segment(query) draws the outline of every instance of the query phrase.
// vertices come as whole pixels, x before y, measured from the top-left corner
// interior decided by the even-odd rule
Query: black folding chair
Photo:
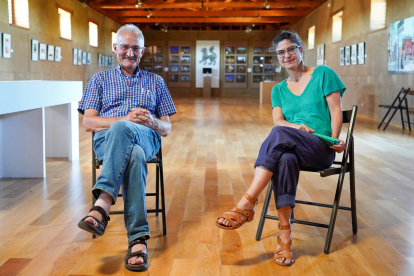
[[[410,91],[410,88],[406,89],[405,90],[403,86],[399,92],[391,105],[379,105],[379,107],[388,108],[388,110],[382,120],[378,126],[379,130],[381,126],[390,112],[392,110],[393,110],[392,114],[388,121],[385,125],[383,129],[384,132],[385,130],[398,110],[400,110],[402,128],[405,129],[404,122],[405,122],[403,116],[403,110],[405,110],[406,111],[407,121],[406,121],[408,125],[409,131],[411,131],[411,126],[409,114],[409,110],[406,98]]]
[[[355,104],[352,109],[353,110],[343,111],[343,123],[349,123],[346,140],[346,146],[341,162],[335,160],[332,167],[322,171],[312,171],[314,172],[319,172],[321,177],[325,177],[333,175],[339,175],[338,178],[337,187],[333,204],[334,205],[299,200],[295,200],[296,203],[330,208],[333,210],[332,211],[329,224],[324,224],[301,220],[294,219],[294,213],[292,208],[291,219],[291,223],[295,223],[319,227],[328,228],[324,251],[327,255],[329,252],[338,209],[351,211],[352,217],[352,226],[353,234],[357,234],[357,215],[356,206],[355,183],[354,150],[354,144],[353,131],[358,107]],[[268,185],[267,193],[265,199],[256,235],[256,240],[260,241],[264,227],[265,219],[279,220],[279,218],[275,216],[267,215],[267,213],[273,190],[272,187],[273,184],[271,179]],[[350,182],[350,187],[351,207],[345,207],[339,205],[345,174],[349,172]],[[301,170],[304,171],[310,171],[312,170]]]
[[[155,196],[156,200],[156,204],[155,209],[147,209],[147,213],[156,213],[156,217],[160,212],[162,215],[163,235],[167,235],[166,226],[166,210],[165,206],[164,185],[163,165],[162,152],[162,147],[160,147],[159,151],[153,159],[146,162],[149,164],[156,164],[156,193],[146,193],[146,196]],[[95,185],[97,177],[96,174],[96,170],[99,169],[103,162],[97,160],[94,150],[92,148],[92,187]],[[120,211],[110,211],[109,215],[116,214],[124,214],[124,210]],[[92,205],[96,204],[95,203],[95,199],[92,195]],[[161,198],[161,209],[159,208],[160,196]],[[122,193],[118,193],[118,197],[122,197]],[[92,145],[93,141],[94,132],[92,132]],[[94,234],[92,238],[97,238]]]

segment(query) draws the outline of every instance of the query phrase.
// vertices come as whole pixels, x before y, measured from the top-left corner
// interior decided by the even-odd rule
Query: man
[[[87,216],[79,222],[78,227],[97,235],[102,235],[109,220],[108,216],[111,205],[115,204],[121,184],[124,203],[124,219],[129,241],[128,253],[125,258],[125,265],[129,270],[138,271],[145,271],[148,267],[146,241],[150,236],[145,203],[145,192],[147,172],[147,161],[155,156],[161,145],[161,136],[167,136],[171,129],[170,116],[177,113],[163,78],[159,76],[139,69],[138,64],[144,52],[144,37],[139,28],[131,24],[127,24],[118,30],[116,39],[117,43],[113,44],[119,64],[115,69],[101,72],[94,75],[89,82],[79,106],[78,111],[84,115],[83,124],[86,131],[95,131],[93,148],[98,159],[103,161],[101,172],[92,191],[93,195],[97,199],[95,205]]]

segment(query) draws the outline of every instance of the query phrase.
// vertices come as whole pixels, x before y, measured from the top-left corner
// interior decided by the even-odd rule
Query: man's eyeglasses
[[[290,56],[295,54],[296,52],[296,48],[300,48],[300,46],[290,46],[292,47],[288,47],[286,50],[282,50],[276,51],[275,55],[276,54],[278,58],[283,58],[284,56],[287,51]]]
[[[119,46],[122,51],[127,51],[131,48],[133,52],[137,53],[143,49],[144,49],[144,47],[136,46],[138,45],[132,46],[125,44],[115,44]]]

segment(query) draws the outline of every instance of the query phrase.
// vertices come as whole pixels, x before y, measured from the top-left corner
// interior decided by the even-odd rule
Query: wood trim
[[[72,17],[74,15],[74,12],[71,10],[60,5],[56,3],[56,7],[57,9],[61,9],[71,14]]]
[[[332,17],[338,13],[345,10],[345,7],[344,6],[331,13],[330,17]]]
[[[69,39],[61,37],[59,38],[66,41],[72,41],[72,39]]]
[[[88,18],[88,23],[91,22],[95,24],[99,27],[99,25],[100,25],[98,21],[94,20],[95,19]]]
[[[19,28],[26,30],[30,30],[30,28],[23,27],[15,24],[13,23],[9,25],[11,25],[11,26]],[[14,18],[14,15],[13,16]]]
[[[371,31],[368,33],[373,33],[378,32],[384,30],[386,30],[388,28],[386,27],[383,28]]]

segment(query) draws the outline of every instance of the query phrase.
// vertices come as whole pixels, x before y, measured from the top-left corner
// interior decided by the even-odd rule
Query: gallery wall
[[[414,91],[414,74],[389,74],[387,64],[387,29],[370,32],[370,0],[330,0],[324,4],[311,14],[290,28],[298,32],[306,47],[308,43],[308,29],[316,25],[315,44],[315,50],[305,51],[305,65],[316,66],[316,45],[325,43],[325,63],[337,73],[348,88],[343,97],[343,107],[348,109],[354,104],[358,104],[359,108],[358,114],[379,120],[384,116],[386,109],[378,108],[378,104],[391,104],[401,87],[410,87]],[[414,15],[414,6],[412,0],[387,0],[386,25]],[[365,64],[358,65],[340,66],[340,48],[365,41]],[[332,43],[332,15],[343,8],[342,35],[342,42]],[[408,96],[409,106],[414,107],[414,96]],[[392,122],[400,124],[400,117],[397,113]],[[414,119],[413,112],[410,119]]]
[[[11,38],[13,52],[10,59],[0,58],[0,81],[5,80],[80,80],[84,82],[84,86],[94,73],[109,69],[104,67],[98,67],[97,61],[99,53],[108,56],[113,56],[111,45],[111,30],[117,30],[121,25],[97,12],[87,7],[83,7],[80,2],[73,0],[56,0],[52,1],[32,0],[29,1],[29,10],[30,30],[12,26],[9,23],[8,8],[8,1],[2,0],[0,3],[0,33],[6,33],[11,34]],[[44,60],[40,61],[31,61],[31,39],[35,39],[42,43],[58,46],[62,48],[62,58],[61,62],[50,61]],[[71,41],[60,38],[59,22],[59,15],[57,5],[72,12],[72,37]],[[73,48],[77,48],[92,54],[92,65],[86,65],[76,66],[72,64],[72,54]],[[90,19],[98,23],[98,47],[89,46],[89,37],[88,20]]]

